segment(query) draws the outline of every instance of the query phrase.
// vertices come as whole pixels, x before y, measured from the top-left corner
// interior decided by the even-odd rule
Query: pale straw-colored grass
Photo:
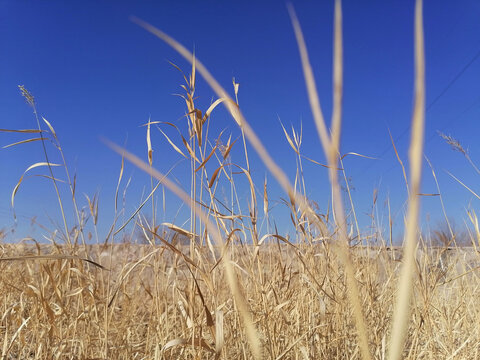
[[[77,207],[75,177],[71,179],[56,132],[46,119],[34,129],[0,131],[22,135],[35,134],[35,138],[14,142],[10,147],[51,139],[61,160],[54,164],[43,146],[44,159],[26,168],[26,172],[47,168],[59,202],[64,229],[44,229],[47,245],[32,239],[0,246],[0,290],[3,298],[0,331],[2,359],[321,359],[415,359],[478,359],[480,346],[480,312],[475,304],[480,294],[478,251],[480,232],[475,212],[468,212],[472,226],[468,236],[474,248],[461,248],[455,231],[438,232],[447,245],[440,248],[428,246],[430,239],[417,231],[425,103],[422,13],[422,1],[417,2],[415,16],[415,102],[409,158],[410,178],[405,177],[409,197],[404,248],[392,247],[392,219],[389,208],[389,235],[381,229],[363,235],[359,227],[343,161],[345,155],[367,156],[352,152],[341,155],[340,141],[342,110],[343,55],[341,2],[335,1],[333,113],[329,129],[323,116],[306,45],[293,8],[289,7],[313,115],[326,163],[322,164],[302,154],[302,128],[287,131],[281,123],[287,144],[296,152],[297,168],[291,179],[273,159],[243,115],[238,100],[239,84],[233,81],[234,96],[230,96],[199,59],[170,36],[137,18],[132,20],[167,43],[192,64],[188,75],[173,63],[184,79],[182,98],[186,106],[184,123],[148,121],[146,125],[146,161],[105,139],[106,143],[122,156],[114,201],[115,216],[104,241],[97,237],[99,195],[87,196],[84,211]],[[123,186],[124,197],[130,180],[123,180],[125,159],[150,175],[150,191],[129,214],[118,200]],[[180,185],[171,179],[177,163],[164,175],[157,170],[152,137],[159,134],[177,156],[189,160],[190,178]],[[324,207],[309,199],[302,159],[327,169],[332,191],[332,205]],[[267,178],[258,186],[252,176],[246,139],[288,196],[277,201],[270,193]],[[223,103],[238,126],[243,141],[237,142],[234,134],[214,134],[210,126],[216,107]],[[190,207],[190,219],[180,224],[174,217],[158,222],[159,213],[165,213],[165,188]],[[198,109],[196,89],[198,72],[218,96],[204,112]],[[278,233],[272,209],[283,206],[291,219],[294,238]],[[64,214],[59,170],[63,170],[74,211],[73,220]],[[22,86],[22,94],[40,120],[33,96]],[[22,176],[12,192],[12,200],[21,193]],[[348,202],[345,208],[340,176],[345,180]],[[244,146],[241,152],[231,150],[236,146]],[[372,208],[372,225],[377,212]],[[401,154],[395,151],[403,169]],[[97,245],[85,245],[86,238]],[[263,218],[257,210],[263,206]]]
[[[415,252],[417,245],[419,211],[420,203],[419,199],[421,181],[424,135],[425,111],[425,64],[423,22],[423,5],[422,0],[417,0],[415,8],[415,97],[411,131],[411,143],[409,151],[410,175],[410,181],[408,207],[405,229],[404,252],[402,268],[399,279],[396,306],[393,318],[391,339],[388,358],[394,360],[402,358],[405,341],[407,333],[411,310],[411,297],[413,290],[413,280],[415,269]]]

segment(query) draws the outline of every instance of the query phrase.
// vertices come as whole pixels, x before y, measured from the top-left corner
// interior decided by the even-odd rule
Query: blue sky
[[[181,91],[182,76],[167,62],[172,61],[188,72],[190,66],[168,46],[130,21],[129,16],[134,15],[158,27],[192,50],[228,90],[233,77],[240,83],[239,100],[247,119],[276,159],[293,180],[295,169],[295,157],[284,137],[278,118],[289,128],[292,124],[297,129],[303,124],[303,151],[306,156],[324,162],[308,104],[298,52],[285,3],[280,1],[257,2],[181,1],[89,1],[75,2],[53,1],[0,1],[0,128],[15,129],[36,127],[31,111],[16,87],[22,83],[36,98],[39,112],[55,126],[72,172],[77,172],[77,192],[80,204],[85,205],[84,194],[100,193],[100,233],[110,226],[113,214],[113,198],[121,159],[99,140],[100,135],[118,143],[126,142],[129,150],[146,159],[145,128],[139,127],[149,120],[179,122],[186,109],[181,99],[172,95]],[[414,2],[344,1],[344,105],[342,153],[351,151],[379,158],[374,160],[351,157],[345,159],[345,167],[354,187],[353,197],[362,227],[368,229],[374,189],[378,189],[378,213],[381,227],[387,225],[385,199],[389,197],[397,226],[401,228],[406,194],[401,171],[391,146],[388,129],[392,132],[402,160],[406,163],[413,94],[413,22]],[[476,191],[479,177],[460,153],[452,151],[437,135],[437,129],[453,136],[467,148],[473,161],[480,159],[480,148],[477,141],[480,115],[480,22],[480,4],[476,1],[451,2],[426,0],[424,6],[425,42],[427,73],[427,116],[425,153],[435,168],[449,215],[462,228],[466,208],[477,208],[479,202],[444,171],[450,171]],[[44,178],[29,178],[22,185],[16,198],[17,225],[13,220],[9,194],[28,165],[43,160],[40,143],[32,143],[0,150],[0,227],[8,231],[15,229],[12,239],[27,235],[40,236],[42,232],[29,227],[32,216],[51,229],[50,221],[60,221],[54,189]],[[333,1],[299,1],[293,3],[305,34],[325,116],[330,120],[331,104]],[[310,196],[326,211],[329,202],[328,177],[325,169],[305,163],[305,173]],[[128,164],[124,176],[133,177],[126,196],[126,212],[132,212],[149,185],[149,178]],[[152,133],[156,167],[165,172],[179,159],[158,131]],[[423,197],[422,222],[424,230],[441,222],[442,214],[438,197]],[[225,111],[220,109],[212,115],[212,131],[226,130],[236,138],[238,129]],[[200,107],[206,109],[215,95],[200,79],[196,87]],[[252,173],[259,189],[267,171],[258,159],[252,157]],[[160,214],[159,220],[172,221],[180,204],[169,194],[167,214]],[[426,167],[422,189],[424,193],[437,193],[430,170]],[[269,197],[276,200],[283,194],[269,175]],[[0,132],[0,146],[25,138]],[[181,183],[188,166],[182,163],[173,173]]]

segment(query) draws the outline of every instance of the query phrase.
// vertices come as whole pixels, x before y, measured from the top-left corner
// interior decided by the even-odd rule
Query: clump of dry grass
[[[52,125],[38,114],[34,98],[24,86],[19,88],[34,112],[38,128],[23,130],[2,130],[41,136],[16,142],[11,147],[34,141],[41,141],[45,159],[29,166],[25,172],[45,166],[56,192],[64,227],[45,236],[50,244],[39,244],[35,239],[26,239],[18,244],[0,244],[0,288],[3,300],[0,335],[3,340],[2,359],[157,359],[189,358],[225,359],[229,358],[314,359],[477,358],[480,344],[479,313],[475,305],[480,286],[477,270],[480,266],[477,248],[480,233],[475,213],[469,213],[475,231],[470,234],[474,248],[446,247],[438,249],[427,246],[425,239],[418,240],[417,220],[423,134],[424,95],[423,42],[420,0],[416,10],[416,81],[412,141],[410,152],[409,211],[404,248],[395,248],[378,233],[374,244],[361,234],[348,188],[352,217],[345,214],[338,171],[347,179],[342,159],[340,150],[342,71],[341,7],[338,0],[335,7],[334,112],[330,131],[324,121],[299,23],[290,9],[301,56],[312,109],[327,162],[328,171],[333,193],[332,209],[323,214],[308,194],[303,175],[302,159],[315,162],[301,154],[302,131],[283,129],[287,142],[297,154],[297,168],[293,183],[274,161],[242,114],[238,100],[239,83],[233,82],[234,96],[230,97],[201,62],[180,44],[156,28],[139,20],[135,21],[179,51],[192,65],[190,74],[181,73],[184,79],[182,98],[186,105],[185,123],[181,124],[151,121],[146,122],[147,162],[110,143],[122,156],[115,198],[115,217],[105,241],[87,244],[86,240],[92,237],[87,224],[90,219],[95,233],[98,221],[98,196],[86,197],[86,211],[77,208],[75,177],[71,177],[56,133]],[[286,192],[287,198],[282,201],[290,215],[295,234],[294,241],[278,233],[270,216],[271,205],[266,178],[261,186],[254,184],[251,173],[247,139]],[[125,158],[150,174],[150,193],[124,223],[116,223],[122,210],[118,204]],[[191,177],[186,191],[156,170],[151,138],[156,129],[179,156],[189,160]],[[159,205],[155,195],[166,187],[192,209],[188,224],[157,223]],[[240,128],[240,137],[235,140],[233,134],[212,134],[210,122],[216,106],[225,105]],[[196,71],[206,79],[218,97],[205,111],[196,107]],[[64,215],[59,169],[63,169],[75,212],[73,220]],[[122,243],[120,237],[127,228],[144,239],[141,245],[131,237]],[[61,162],[52,163],[47,140],[51,141]],[[232,148],[242,146],[243,159],[233,159]],[[246,200],[238,195],[243,183],[250,189]],[[23,175],[12,192],[12,204],[23,180]],[[146,220],[146,204],[151,204],[151,221]],[[355,237],[347,230],[350,224],[357,229]],[[261,231],[260,221],[266,224],[267,232]]]

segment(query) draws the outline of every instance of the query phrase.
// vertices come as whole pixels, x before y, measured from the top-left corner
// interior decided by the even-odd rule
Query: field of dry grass
[[[0,262],[1,272],[0,287],[3,300],[1,331],[4,338],[3,352],[6,359],[104,359],[251,358],[242,318],[229,290],[226,277],[221,267],[215,265],[219,259],[206,247],[198,247],[194,260],[179,253],[174,254],[167,247],[126,243],[112,246],[95,245],[73,249],[65,246],[2,245],[0,257],[13,259]],[[325,244],[311,245],[273,244],[263,246],[235,245],[231,247],[231,260],[254,323],[262,348],[262,357],[272,359],[342,359],[359,358],[359,353],[345,275],[330,247]],[[474,270],[480,265],[480,255],[471,249],[457,249],[446,252],[438,248],[425,252],[418,251],[415,271],[414,294],[404,357],[412,359],[476,359],[479,355],[479,311],[476,305],[480,294],[479,279]],[[385,359],[391,323],[401,251],[384,247],[361,248],[351,251],[368,333],[369,346],[373,358]],[[34,256],[38,259],[13,260],[18,256]],[[91,260],[105,268],[82,260]],[[61,258],[74,254],[77,258]]]
[[[477,305],[480,294],[479,266],[480,231],[475,213],[470,211],[471,227],[467,241],[472,247],[460,247],[447,219],[448,230],[441,234],[444,247],[434,247],[418,230],[425,105],[425,73],[421,0],[417,2],[415,17],[415,92],[408,176],[404,176],[409,194],[403,247],[392,247],[391,234],[378,233],[375,239],[361,235],[349,189],[342,193],[340,184],[346,176],[342,160],[348,154],[340,154],[342,87],[342,14],[339,0],[335,2],[334,107],[330,128],[323,117],[305,42],[293,9],[289,8],[298,45],[313,115],[328,170],[333,200],[327,214],[320,214],[304,183],[302,165],[306,160],[301,151],[302,132],[284,129],[285,139],[297,156],[297,172],[288,175],[277,165],[243,115],[238,100],[239,85],[233,81],[233,97],[223,88],[199,60],[167,34],[138,19],[132,20],[177,50],[192,65],[189,75],[181,71],[185,81],[182,86],[186,109],[182,125],[155,121],[145,124],[147,149],[146,162],[108,140],[104,141],[122,157],[115,201],[115,217],[104,241],[97,238],[98,197],[87,198],[83,209],[77,202],[75,176],[71,175],[55,127],[39,114],[34,96],[22,85],[19,89],[34,113],[36,128],[6,131],[35,137],[9,145],[18,147],[27,142],[41,143],[44,159],[26,168],[24,175],[33,169],[44,169],[56,192],[63,226],[44,236],[48,243],[39,244],[35,239],[24,239],[15,244],[0,243],[1,359],[317,359],[476,359],[480,357],[480,311]],[[255,151],[287,195],[281,202],[287,210],[295,233],[294,239],[277,232],[270,214],[272,206],[267,183],[253,184],[249,153]],[[119,203],[125,160],[150,174],[150,192],[134,213],[121,220]],[[154,127],[178,155],[190,161],[190,178],[180,185],[156,170],[151,139]],[[190,219],[186,224],[158,223],[159,213],[165,210],[159,198],[162,189],[168,189],[190,207]],[[210,131],[210,118],[219,105],[225,106],[239,128],[239,137]],[[208,109],[200,110],[195,103],[198,73],[210,86],[217,97]],[[65,202],[73,202],[74,218],[65,215]],[[23,175],[12,191],[12,207],[23,180]],[[243,158],[232,158],[232,147],[240,147]],[[239,196],[241,183],[248,183],[246,199]],[[135,235],[126,240],[120,237],[126,229]],[[267,232],[258,230],[261,222],[269,224]]]

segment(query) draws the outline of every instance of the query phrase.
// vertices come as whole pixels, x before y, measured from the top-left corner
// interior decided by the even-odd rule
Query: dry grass
[[[340,1],[335,2],[334,111],[330,130],[325,123],[301,29],[292,7],[290,12],[300,51],[310,103],[327,164],[320,164],[301,154],[302,131],[284,129],[286,141],[297,154],[297,169],[292,182],[276,163],[243,116],[238,101],[239,84],[233,82],[234,96],[230,96],[200,61],[171,37],[138,19],[133,20],[177,50],[192,65],[190,74],[183,74],[182,96],[187,108],[182,124],[148,121],[146,125],[147,162],[114,144],[105,141],[123,157],[115,197],[115,217],[105,241],[87,244],[92,231],[97,235],[98,217],[98,196],[86,197],[86,212],[77,206],[75,177],[71,177],[54,126],[38,114],[34,97],[21,85],[20,90],[34,112],[37,128],[1,131],[38,136],[8,145],[16,146],[35,141],[42,142],[43,160],[27,167],[24,175],[35,168],[46,168],[57,195],[64,228],[45,234],[49,244],[41,244],[30,238],[15,244],[0,245],[0,288],[3,299],[0,329],[3,359],[251,359],[372,359],[415,359],[478,359],[480,347],[479,311],[475,305],[480,293],[480,282],[478,277],[480,232],[475,212],[468,213],[474,230],[469,234],[473,248],[459,248],[450,226],[442,249],[425,245],[429,242],[417,233],[424,120],[424,72],[422,3],[417,1],[415,49],[416,57],[415,103],[412,122],[412,138],[409,157],[411,179],[405,178],[409,194],[405,249],[389,247],[380,230],[374,243],[360,233],[348,186],[349,209],[344,209],[339,170],[346,180],[343,157],[340,150],[342,87],[342,17]],[[278,233],[269,213],[272,207],[266,179],[260,186],[252,180],[247,139],[288,196],[282,200],[296,233],[294,241]],[[150,175],[150,193],[125,222],[120,223],[118,199],[122,184],[125,158]],[[178,155],[190,161],[190,181],[180,186],[156,170],[151,138],[156,129]],[[332,209],[323,214],[307,195],[302,163],[305,159],[328,168],[332,191]],[[191,210],[188,224],[156,223],[161,204],[157,195],[167,187]],[[230,134],[213,134],[209,127],[212,114],[220,103],[225,105],[240,129],[241,142]],[[200,73],[219,98],[203,112],[196,105],[196,73]],[[63,210],[65,201],[73,201],[74,219],[69,219]],[[243,159],[231,159],[234,146],[242,146]],[[23,175],[12,191],[12,205],[24,179]],[[70,195],[63,199],[60,180],[65,182]],[[127,228],[134,234],[122,243],[120,237]],[[249,192],[247,199],[239,197],[245,183]],[[48,139],[53,143],[55,153],[51,156]],[[268,231],[260,232],[261,222]],[[349,229],[358,229],[355,237]]]
[[[227,285],[225,274],[219,266],[212,270],[215,261],[207,247],[198,248],[195,268],[179,254],[174,254],[166,247],[126,243],[113,246],[90,246],[87,250],[91,259],[99,263],[114,264],[108,272],[88,263],[73,259],[13,261],[0,261],[3,311],[1,330],[4,340],[3,352],[6,359],[102,359],[215,358],[216,338],[222,338],[219,358],[251,358],[240,315]],[[263,357],[274,359],[318,358],[339,359],[359,358],[359,348],[355,336],[352,309],[348,300],[345,274],[338,266],[331,248],[326,243],[315,245],[268,244],[257,248],[250,245],[232,246],[231,257],[241,282],[263,349]],[[480,265],[480,259],[472,249],[450,250],[439,263],[440,255],[434,251],[418,252],[415,269],[414,300],[411,312],[404,357],[413,359],[478,358],[479,314],[476,304],[480,292],[478,276],[472,269]],[[383,359],[387,348],[400,261],[394,261],[402,251],[377,247],[371,249],[359,248],[351,253],[369,334],[368,341],[374,358]],[[70,255],[71,249],[64,246],[41,246],[3,245],[2,258],[28,254]],[[188,253],[188,245],[177,249]]]

